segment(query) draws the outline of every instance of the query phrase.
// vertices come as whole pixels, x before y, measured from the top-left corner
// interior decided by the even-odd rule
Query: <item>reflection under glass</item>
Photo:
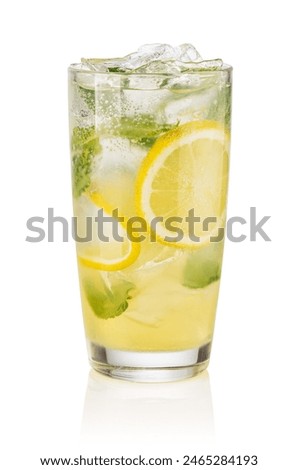
[[[83,414],[81,433],[82,438],[100,438],[101,442],[123,436],[128,439],[140,436],[154,439],[159,437],[195,439],[208,440],[214,438],[214,424],[210,384],[208,372],[204,372],[195,378],[174,383],[157,383],[153,384],[141,383],[133,383],[109,378],[91,370],[89,375]]]

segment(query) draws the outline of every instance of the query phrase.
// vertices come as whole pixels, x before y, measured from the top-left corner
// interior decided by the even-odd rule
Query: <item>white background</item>
[[[55,456],[136,455],[181,457],[186,454],[258,454],[260,463],[256,468],[267,470],[296,468],[295,451],[297,440],[297,225],[297,40],[297,25],[294,1],[160,1],[53,1],[11,1],[1,5],[0,19],[1,49],[1,180],[1,356],[1,469],[40,469],[39,457]],[[63,243],[59,235],[54,243],[26,243],[26,219],[34,215],[46,216],[48,206],[58,214],[71,217],[71,198],[67,111],[67,65],[85,56],[120,56],[135,50],[138,45],[149,42],[194,43],[205,58],[221,57],[234,68],[231,182],[229,196],[229,215],[249,216],[249,206],[256,206],[258,216],[272,215],[266,227],[273,242],[267,244],[260,238],[255,242],[227,243],[214,343],[209,373],[191,381],[153,386],[128,384],[90,375],[85,347],[73,243]]]

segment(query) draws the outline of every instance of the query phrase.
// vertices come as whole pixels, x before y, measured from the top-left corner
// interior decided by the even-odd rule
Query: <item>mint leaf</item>
[[[133,283],[123,280],[118,280],[113,282],[110,288],[99,277],[99,282],[95,285],[93,279],[93,282],[86,280],[83,285],[87,300],[95,315],[100,318],[107,319],[116,317],[123,313],[128,308],[128,301],[131,297],[129,293],[135,287]]]
[[[157,122],[155,117],[151,115],[142,114],[142,115],[133,117],[129,117],[125,116],[121,117],[120,121],[118,125],[115,130],[115,133],[130,140],[131,142],[136,144],[141,145],[148,147],[152,145],[155,141],[161,134],[166,132],[173,128],[178,126],[179,123],[173,124],[161,123]]]
[[[72,165],[73,194],[75,198],[80,196],[90,185],[90,177],[92,160],[94,156],[100,152],[101,148],[99,142],[98,136],[93,125],[88,127],[76,127],[73,129],[71,141]]]
[[[203,288],[220,278],[221,273],[222,255],[223,247],[222,243],[209,243],[211,244],[196,251],[190,254],[186,262],[183,274],[183,285],[192,289],[199,288]]]

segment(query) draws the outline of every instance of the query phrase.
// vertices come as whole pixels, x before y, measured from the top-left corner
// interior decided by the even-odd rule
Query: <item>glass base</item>
[[[211,346],[210,342],[198,348],[180,351],[158,352],[141,352],[117,350],[106,348],[88,341],[89,358],[92,368],[101,373],[115,378],[138,382],[168,382],[186,379],[194,376],[206,369],[209,362]]]

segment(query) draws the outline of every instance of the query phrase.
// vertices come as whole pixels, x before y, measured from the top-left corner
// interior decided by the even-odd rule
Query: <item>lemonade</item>
[[[73,195],[79,274],[84,321],[91,365],[97,370],[117,377],[135,380],[172,380],[193,375],[207,366],[210,354],[221,271],[229,164],[231,69],[219,60],[203,61],[192,45],[183,45],[176,48],[166,45],[157,44],[144,46],[134,53],[121,59],[82,59],[82,63],[73,65],[69,69],[70,119]]]

